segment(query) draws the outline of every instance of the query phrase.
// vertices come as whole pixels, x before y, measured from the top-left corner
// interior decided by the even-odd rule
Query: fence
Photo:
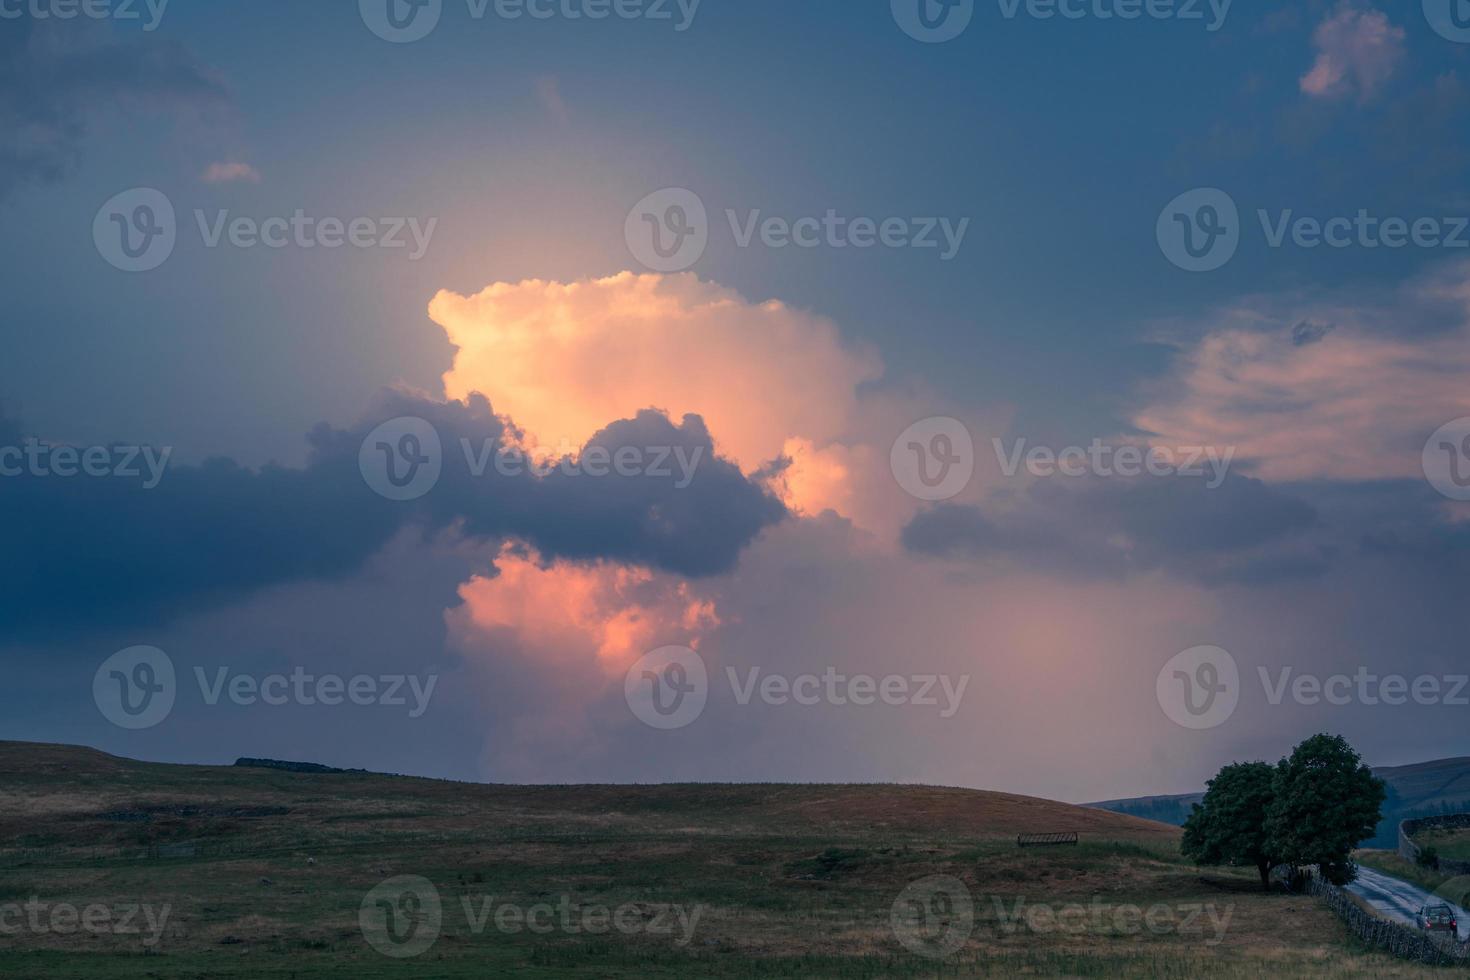
[[[1069,844],[1076,845],[1079,840],[1079,835],[1075,832],[1068,833],[1043,833],[1023,834],[1017,835],[1017,847],[1068,845]]]
[[[1411,839],[1413,835],[1425,830],[1446,829],[1470,829],[1470,814],[1461,814],[1403,820],[1399,825],[1398,836],[1398,853],[1404,860],[1418,864],[1422,851],[1421,847]],[[1455,860],[1439,857],[1436,868],[1445,875],[1470,875],[1470,861]]]
[[[1433,965],[1450,965],[1470,963],[1470,948],[1447,936],[1433,936],[1416,928],[1391,921],[1371,913],[1355,902],[1345,890],[1326,881],[1314,873],[1308,873],[1305,892],[1322,899],[1343,919],[1356,936],[1371,946],[1383,949],[1398,957]]]

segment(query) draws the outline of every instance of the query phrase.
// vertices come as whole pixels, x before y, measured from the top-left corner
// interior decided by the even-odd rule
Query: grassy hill
[[[269,769],[148,764],[69,747],[0,742],[0,928],[36,905],[44,923],[0,936],[0,976],[113,978],[865,976],[1012,975],[1087,976],[1422,976],[1425,972],[1358,949],[1332,914],[1311,899],[1258,893],[1252,871],[1204,871],[1179,861],[1176,828],[1104,811],[1008,794],[931,787],[820,785],[492,786],[360,773],[298,773]],[[437,939],[419,956],[397,960],[368,943],[359,914],[406,876],[430,883],[442,909]],[[973,905],[973,921],[953,957],[941,963],[915,952],[892,918],[934,875],[956,880]],[[76,914],[55,918],[56,909],[121,913],[140,908],[138,933],[76,928]],[[1014,834],[1029,831],[1078,831],[1084,843],[1057,849],[1017,849]],[[957,910],[929,901],[923,942]],[[1124,913],[1154,913],[1145,928]],[[424,908],[399,905],[423,922]]]
[[[1470,811],[1470,758],[1461,757],[1403,766],[1374,768],[1373,772],[1387,783],[1388,796],[1383,808],[1384,817],[1371,840],[1364,842],[1364,847],[1393,849],[1397,846],[1397,826],[1404,819]],[[1092,807],[1180,826],[1188,816],[1193,805],[1203,799],[1201,793],[1131,798],[1085,804]]]

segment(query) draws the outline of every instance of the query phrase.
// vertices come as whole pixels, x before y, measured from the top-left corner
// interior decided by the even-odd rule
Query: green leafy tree
[[[1358,843],[1373,836],[1386,795],[1384,782],[1374,775],[1343,737],[1319,734],[1301,743],[1275,770],[1271,803],[1266,813],[1266,850],[1294,868],[1316,864],[1327,881],[1344,885],[1356,876],[1356,866],[1350,857]]]
[[[1266,815],[1272,801],[1275,783],[1275,769],[1264,762],[1246,762],[1226,766],[1210,781],[1202,803],[1195,804],[1185,824],[1181,848],[1184,855],[1200,865],[1255,866],[1259,872],[1263,889],[1269,889],[1269,872],[1276,862],[1268,846]]]

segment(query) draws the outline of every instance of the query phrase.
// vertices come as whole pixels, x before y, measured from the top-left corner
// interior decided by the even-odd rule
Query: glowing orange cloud
[[[694,596],[688,584],[638,568],[610,564],[580,565],[566,563],[544,566],[534,559],[508,552],[497,558],[498,577],[475,577],[459,588],[464,605],[450,613],[451,631],[462,641],[503,631],[513,635],[517,649],[545,663],[577,669],[595,665],[606,677],[619,675],[648,650],[671,643],[698,647],[702,634],[720,623],[713,602]]]
[[[481,392],[543,444],[580,443],[609,422],[654,406],[676,418],[692,412],[703,416],[721,453],[752,472],[779,455],[789,438],[802,438],[821,445],[843,436],[855,410],[858,386],[882,374],[877,355],[845,344],[832,322],[774,301],[752,305],[732,291],[689,275],[667,277],[624,273],[610,278],[570,283],[535,281],[496,284],[471,297],[442,290],[429,305],[429,314],[459,349],[443,384],[450,399]]]

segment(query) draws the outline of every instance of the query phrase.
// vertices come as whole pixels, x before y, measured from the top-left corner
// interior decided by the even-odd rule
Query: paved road
[[[1470,938],[1470,913],[1412,884],[1360,865],[1357,879],[1347,886],[1348,890],[1364,899],[1373,907],[1390,918],[1410,925],[1414,924],[1414,915],[1422,905],[1449,904],[1456,909],[1461,939]]]

